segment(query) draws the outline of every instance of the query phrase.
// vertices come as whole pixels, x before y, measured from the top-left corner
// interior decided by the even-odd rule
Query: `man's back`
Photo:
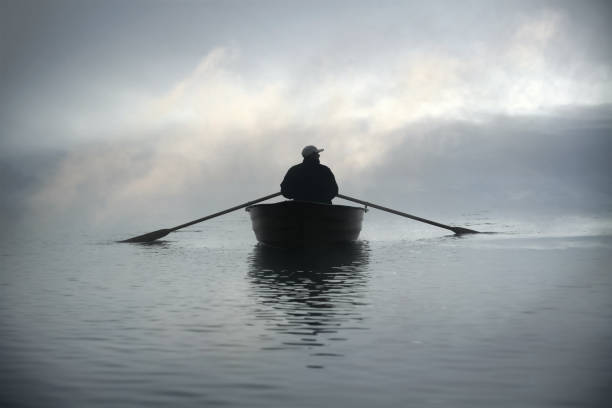
[[[314,153],[304,156],[304,161],[290,168],[284,178],[281,184],[281,192],[287,198],[298,200],[331,203],[331,201],[338,193],[338,187],[334,175],[328,167],[319,163],[319,150],[315,148]],[[308,148],[313,146],[306,146]]]

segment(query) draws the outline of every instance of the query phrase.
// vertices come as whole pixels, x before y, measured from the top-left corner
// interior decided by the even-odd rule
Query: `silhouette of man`
[[[338,194],[338,187],[334,175],[327,166],[320,164],[319,155],[324,149],[319,149],[315,146],[309,145],[302,150],[303,162],[293,166],[289,169],[281,184],[281,192],[284,197],[295,200],[319,202],[331,204],[331,200]]]

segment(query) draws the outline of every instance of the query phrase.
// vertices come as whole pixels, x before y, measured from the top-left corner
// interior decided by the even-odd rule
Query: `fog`
[[[166,227],[277,191],[286,169],[299,161],[301,147],[311,143],[325,149],[320,159],[335,172],[342,193],[423,215],[495,208],[518,212],[606,212],[612,208],[612,191],[609,180],[612,145],[612,55],[608,45],[610,8],[605,2],[435,2],[429,6],[414,2],[149,2],[25,2],[3,2],[1,22],[0,119],[2,123],[0,166],[3,192],[0,209],[6,222],[20,220],[71,221],[89,226],[143,224],[162,219]]]

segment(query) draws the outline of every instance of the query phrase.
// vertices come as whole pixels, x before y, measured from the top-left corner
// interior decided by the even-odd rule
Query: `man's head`
[[[315,146],[311,145],[307,145],[309,146],[304,147],[302,151],[302,156],[306,159],[318,158],[320,152],[324,151],[324,149],[319,149]]]

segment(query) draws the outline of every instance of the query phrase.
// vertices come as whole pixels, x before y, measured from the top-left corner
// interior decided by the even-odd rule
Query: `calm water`
[[[367,219],[360,243],[328,251],[286,252],[256,246],[246,214],[238,213],[168,236],[166,241],[154,245],[120,244],[112,242],[144,231],[119,231],[111,237],[71,232],[52,235],[19,234],[2,244],[0,283],[0,405],[11,407],[149,407],[153,406],[304,407],[570,407],[609,406],[612,371],[612,237],[589,227],[540,228],[531,224],[490,222],[476,215],[467,216],[465,225],[504,233],[456,238],[417,223],[383,217]]]

